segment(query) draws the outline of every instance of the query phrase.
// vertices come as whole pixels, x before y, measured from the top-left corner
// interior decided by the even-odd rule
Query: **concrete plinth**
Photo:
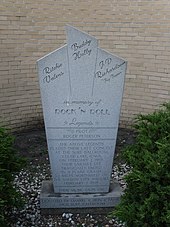
[[[52,181],[43,181],[42,186],[42,188],[40,196],[40,208],[45,209],[43,210],[52,209],[60,209],[67,208],[68,210],[72,209],[76,210],[78,208],[85,208],[83,209],[90,208],[98,208],[96,209],[105,208],[110,208],[115,206],[120,202],[120,198],[122,194],[122,191],[120,187],[118,182],[112,182],[110,186],[110,189],[108,193],[104,193],[86,194],[87,193],[81,194],[66,194],[54,193],[54,191]]]

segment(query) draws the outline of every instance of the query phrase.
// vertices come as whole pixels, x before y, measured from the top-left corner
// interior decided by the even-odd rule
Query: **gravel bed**
[[[54,215],[56,216],[48,215],[41,215],[40,209],[39,200],[41,185],[42,181],[46,179],[46,180],[50,178],[50,168],[49,164],[40,165],[34,166],[31,161],[30,165],[31,169],[23,170],[16,176],[14,183],[16,187],[22,194],[26,202],[24,208],[21,210],[14,209],[11,217],[15,223],[11,226],[20,227],[43,227],[47,226],[49,227],[66,226],[75,227],[73,226],[92,227],[99,227],[124,226],[123,223],[118,222],[115,218],[111,219],[106,215],[78,214],[64,213],[60,215]],[[125,164],[118,165],[113,166],[112,178],[118,180],[123,190],[125,189],[126,185],[123,179],[124,175],[131,169]]]
[[[40,132],[35,132],[18,135],[17,138],[16,148],[20,150],[24,155],[24,151],[29,161],[29,163],[26,168],[16,175],[14,183],[15,187],[21,192],[25,200],[25,206],[20,210],[14,209],[10,215],[13,222],[12,227],[56,227],[60,226],[63,227],[68,226],[73,227],[77,226],[82,227],[121,227],[125,226],[115,218],[111,218],[107,215],[101,214],[89,214],[91,213],[83,214],[79,213],[75,214],[70,213],[66,213],[54,215],[42,215],[40,211],[39,199],[42,181],[47,180],[51,178],[50,168],[47,151],[44,131]],[[133,142],[134,135],[132,131],[126,130],[125,131],[121,130],[119,133],[117,146],[115,165],[114,163],[112,174],[112,178],[118,180],[123,190],[127,187],[123,179],[123,178],[131,168],[124,163],[120,163],[118,150],[119,150],[126,144]]]

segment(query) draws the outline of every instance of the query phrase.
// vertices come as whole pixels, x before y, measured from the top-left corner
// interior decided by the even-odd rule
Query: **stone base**
[[[100,210],[102,210],[99,208],[110,208],[115,206],[120,202],[120,198],[122,194],[122,191],[120,187],[118,182],[115,182],[111,183],[109,192],[108,193],[104,193],[86,194],[87,193],[81,194],[68,194],[54,193],[54,191],[52,181],[43,181],[42,185],[42,189],[40,195],[40,208],[41,208],[45,210],[52,209],[50,208],[57,210],[57,209],[61,209],[61,211],[64,207],[64,212],[67,212],[71,210],[77,210],[77,208],[85,208],[84,211],[88,208],[96,208]],[[80,214],[80,209],[79,212]]]

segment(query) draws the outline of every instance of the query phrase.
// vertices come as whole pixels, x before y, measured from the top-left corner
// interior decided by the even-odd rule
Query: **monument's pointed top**
[[[63,45],[62,47],[60,47],[49,53],[37,60],[37,63],[42,61],[46,59],[56,53],[63,50],[65,48],[67,48],[67,44]]]
[[[99,48],[101,52],[102,52],[109,56],[109,55],[115,58],[116,59],[118,59],[126,63],[128,62],[124,59],[125,58],[120,57],[117,55],[113,54],[108,51],[101,48]]]
[[[75,40],[79,37],[80,39],[85,38],[90,39],[96,41],[94,42],[98,42],[98,40],[94,37],[85,32],[83,32],[80,30],[70,25],[66,25],[67,40],[67,44],[71,43],[73,38]]]

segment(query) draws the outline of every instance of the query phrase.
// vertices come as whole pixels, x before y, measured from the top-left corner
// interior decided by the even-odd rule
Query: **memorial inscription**
[[[108,193],[110,184],[110,178],[117,134],[118,125],[121,105],[126,67],[126,61],[99,48],[97,40],[93,37],[70,26],[67,26],[67,36],[68,38],[67,45],[53,52],[38,60],[38,67],[42,101],[48,148],[52,173],[54,192],[59,193]]]

